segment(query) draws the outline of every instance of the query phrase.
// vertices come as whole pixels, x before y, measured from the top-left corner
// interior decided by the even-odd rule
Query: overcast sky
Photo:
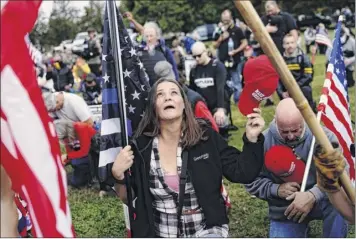
[[[40,10],[44,12],[47,18],[48,17],[49,17],[52,11],[53,5],[53,1],[43,1],[41,5],[41,6]],[[76,7],[77,8],[81,11],[83,11],[85,6],[87,6],[89,3],[89,1],[70,1],[70,6]]]
[[[41,5],[40,10],[44,12],[47,17],[49,17],[52,11],[53,5],[53,1],[45,0],[43,0]],[[89,1],[75,1],[71,0],[70,2],[70,6],[73,6],[77,8],[82,11],[84,10],[84,6],[87,6],[89,3]],[[0,0],[1,8],[6,4],[7,0]]]

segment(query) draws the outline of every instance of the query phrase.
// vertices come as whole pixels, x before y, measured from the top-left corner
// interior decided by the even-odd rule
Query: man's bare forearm
[[[333,205],[346,220],[349,221],[349,223],[354,224],[355,224],[355,208],[354,206],[348,198],[346,194],[342,188],[340,191],[333,193],[328,193],[328,196],[330,201]]]
[[[140,33],[141,34],[143,34],[144,30],[144,27],[134,19],[133,18],[130,22],[134,24],[136,31]]]
[[[243,42],[242,40],[240,46],[236,49],[235,50],[235,54],[236,54],[244,50],[248,44],[247,40],[243,40]]]

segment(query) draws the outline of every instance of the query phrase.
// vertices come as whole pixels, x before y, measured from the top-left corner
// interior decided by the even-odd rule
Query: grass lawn
[[[108,197],[100,199],[98,195],[98,189],[89,189],[77,190],[69,187],[69,199],[73,223],[78,237],[125,237],[126,234],[122,206],[118,198]],[[256,198],[252,198],[241,185],[226,182],[233,206],[230,212],[230,237],[267,237],[269,225],[267,203]],[[316,63],[314,67],[315,72],[312,87],[313,87],[314,99],[318,102],[322,86],[324,81],[325,63],[325,56],[317,56]],[[238,111],[236,106],[232,105],[234,124],[238,126],[239,130],[234,132],[230,140],[230,144],[240,149],[242,146],[242,142],[241,138],[244,131],[244,127],[246,120]],[[321,237],[322,225],[320,221],[311,223],[310,237]],[[267,126],[273,118],[275,106],[266,108],[262,108],[264,118]],[[354,118],[354,109],[355,105],[354,88],[351,88],[349,92],[351,101],[351,109],[353,120]],[[349,238],[355,238],[355,225],[349,228]],[[275,102],[279,101],[277,95],[274,95]]]

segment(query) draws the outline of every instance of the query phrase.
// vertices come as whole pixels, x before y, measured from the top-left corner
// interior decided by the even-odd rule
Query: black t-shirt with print
[[[212,59],[207,65],[198,65],[193,68],[190,73],[190,81],[189,88],[197,92],[202,96],[203,96],[206,101],[208,107],[211,112],[214,112],[216,108],[225,108],[224,100],[225,94],[224,88],[226,80],[226,74],[227,76],[226,70],[224,66],[220,61],[216,59]]]
[[[229,38],[228,38],[221,42],[221,43],[218,49],[219,51],[219,60],[223,63],[230,60],[230,56],[228,54],[229,50],[228,47],[228,43],[230,38],[234,41],[234,45],[233,49],[237,49],[241,44],[242,40],[246,39],[246,38],[243,32],[240,28],[233,24],[232,24],[227,31],[228,31],[229,35]],[[241,51],[233,56],[234,65],[236,65],[240,62],[240,58],[243,52],[244,51]]]
[[[290,32],[292,30],[297,29],[296,21],[295,20],[291,14],[284,12],[280,12],[276,15],[272,16],[263,16],[262,18],[262,22],[263,22],[265,26],[269,24],[278,28],[277,32],[269,34],[276,45],[282,55],[284,51],[283,46],[283,40],[284,36]]]

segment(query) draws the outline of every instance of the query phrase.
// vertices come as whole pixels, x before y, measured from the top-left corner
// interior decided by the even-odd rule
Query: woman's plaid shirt
[[[205,225],[205,219],[204,214],[200,206],[188,173],[187,182],[185,188],[183,211],[181,219],[182,221],[182,228],[180,228],[178,233],[178,220],[177,216],[178,202],[178,192],[173,191],[172,189],[168,187],[164,180],[164,173],[159,160],[158,147],[158,138],[155,138],[153,142],[150,166],[149,184],[150,190],[153,196],[153,204],[155,225],[156,235],[160,237],[176,237],[179,233],[179,237],[203,237],[208,234],[215,234],[224,237],[228,237],[228,225],[216,226],[207,229]],[[177,154],[177,169],[179,176],[181,172],[182,160],[181,156],[182,148],[178,145]],[[185,213],[194,210],[194,214]]]

